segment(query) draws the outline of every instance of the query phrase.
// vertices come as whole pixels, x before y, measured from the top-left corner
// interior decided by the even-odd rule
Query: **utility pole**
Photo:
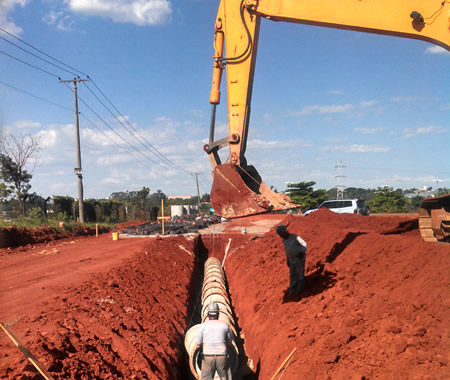
[[[337,182],[338,182],[336,187],[337,191],[337,198],[335,199],[343,199],[343,195],[345,187],[342,183],[342,178],[346,178],[345,177],[342,173],[343,173],[343,170],[341,170],[347,166],[343,165],[341,160],[340,160],[338,165],[334,167],[338,169],[338,175],[334,177],[337,178]]]
[[[289,182],[284,182],[287,186],[287,194],[289,198],[290,196],[291,190],[289,186],[291,184],[295,182],[287,181]]]
[[[200,211],[200,196],[199,187],[198,178],[198,174],[201,174],[197,172],[193,173],[191,173],[191,175],[195,175],[196,179],[197,190],[198,198],[198,211],[199,215],[201,214]]]
[[[77,167],[73,169],[75,174],[78,178],[78,192],[79,214],[79,219],[80,223],[84,223],[84,215],[83,192],[82,174],[81,155],[80,141],[79,126],[78,107],[77,86],[77,82],[86,82],[90,79],[79,79],[75,78],[72,80],[60,80],[59,83],[63,83],[72,82],[74,86],[75,113],[76,140],[77,156]]]

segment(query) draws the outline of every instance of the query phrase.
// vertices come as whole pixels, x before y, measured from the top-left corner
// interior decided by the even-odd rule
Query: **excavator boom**
[[[324,0],[320,1],[302,0],[220,0],[215,26],[213,79],[210,100],[212,107],[209,143],[204,146],[213,168],[213,185],[211,191],[211,203],[217,214],[227,218],[239,217],[271,211],[286,209],[300,206],[292,203],[287,196],[275,193],[266,186],[255,168],[247,163],[245,156],[248,134],[253,82],[261,18],[272,20],[404,37],[428,41],[450,50],[450,0]],[[223,72],[226,68],[229,131],[228,136],[215,140],[215,125],[216,107],[220,102],[220,86]],[[217,151],[225,147],[229,147],[229,156],[223,165]]]

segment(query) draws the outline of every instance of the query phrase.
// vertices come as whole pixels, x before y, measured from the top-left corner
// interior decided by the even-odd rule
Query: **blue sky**
[[[258,170],[268,186],[284,191],[287,182],[316,181],[316,188],[328,189],[337,185],[337,166],[340,160],[344,164],[342,184],[348,187],[374,188],[385,185],[402,189],[427,186],[450,187],[450,140],[449,53],[426,42],[263,20],[261,30],[254,86],[247,158]],[[85,198],[105,198],[115,191],[138,190],[147,185],[153,192],[160,189],[168,195],[196,195],[196,184],[191,172],[200,172],[200,193],[209,192],[211,182],[209,161],[202,149],[209,136],[210,107],[209,100],[213,60],[213,28],[219,0],[185,0],[176,2],[163,0],[4,0],[0,9],[0,27],[47,54],[88,75],[126,119],[121,125],[88,89],[100,96],[93,84],[78,84],[79,97],[100,116],[102,121],[79,100],[83,176]],[[0,124],[2,133],[29,134],[40,137],[43,148],[33,172],[32,190],[43,196],[66,195],[77,197],[77,184],[73,169],[76,165],[73,93],[57,79],[73,80],[72,70],[57,63],[69,73],[23,52],[7,40],[39,56],[38,52],[0,31],[0,102]],[[222,87],[222,103],[218,109],[216,138],[227,135],[226,93]],[[127,126],[138,139],[147,141],[181,170],[175,170],[148,151],[122,126]],[[5,53],[51,72],[46,73],[13,59]],[[53,105],[17,90],[24,91],[58,105]],[[103,102],[118,116],[104,97]],[[116,135],[121,135],[134,149]]]

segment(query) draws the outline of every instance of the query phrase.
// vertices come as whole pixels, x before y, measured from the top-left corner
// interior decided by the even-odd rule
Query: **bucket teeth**
[[[300,207],[300,205],[292,203],[289,197],[284,194],[273,192],[262,180],[259,174],[253,166],[249,166],[244,168],[229,163],[215,166],[213,176],[213,185],[211,191],[211,203],[213,208],[218,215],[229,219],[275,211]]]

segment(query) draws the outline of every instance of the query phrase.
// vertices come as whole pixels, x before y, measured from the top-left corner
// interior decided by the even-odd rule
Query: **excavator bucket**
[[[259,174],[253,166],[248,166],[244,168],[236,166],[229,163],[215,166],[213,174],[213,185],[211,191],[211,204],[216,213],[221,216],[229,219],[264,213],[267,212],[301,207],[300,205],[292,203],[289,197],[284,194],[273,192],[262,180]]]
[[[422,237],[425,241],[434,242],[445,242],[450,243],[450,194],[442,196],[436,197],[423,200],[419,210],[419,226]]]

